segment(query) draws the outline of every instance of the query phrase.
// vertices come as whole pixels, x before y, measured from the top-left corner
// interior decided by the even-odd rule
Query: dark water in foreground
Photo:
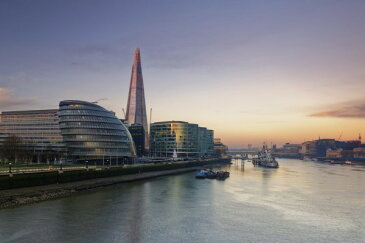
[[[225,181],[207,180],[196,180],[193,173],[164,177],[111,187],[66,198],[44,202],[12,209],[0,210],[0,242],[365,242],[365,166],[332,165],[295,160],[283,159],[279,161],[281,167],[276,170],[255,168],[248,162],[243,169],[239,163],[227,168],[231,171],[231,177]]]

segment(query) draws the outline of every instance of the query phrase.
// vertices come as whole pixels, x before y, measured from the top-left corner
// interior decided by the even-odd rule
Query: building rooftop
[[[189,122],[181,121],[162,121],[158,122],[151,123],[153,124],[158,124],[173,123],[182,123],[186,124]]]
[[[42,110],[28,110],[12,111],[4,111],[0,114],[3,115],[15,115],[32,114],[47,113],[54,112],[58,112],[58,109],[46,109]]]

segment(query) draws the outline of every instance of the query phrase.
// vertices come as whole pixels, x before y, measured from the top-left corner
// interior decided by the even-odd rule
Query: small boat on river
[[[195,177],[198,179],[206,179],[204,178],[212,179],[216,179],[223,180],[229,177],[230,175],[230,173],[226,171],[221,171],[205,170],[201,170],[201,171],[197,173]]]
[[[195,177],[198,179],[204,179],[208,176],[206,174],[208,173],[204,170],[202,170],[198,173],[197,173]]]

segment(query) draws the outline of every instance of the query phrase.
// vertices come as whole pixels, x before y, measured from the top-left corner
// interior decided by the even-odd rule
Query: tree
[[[1,146],[1,152],[2,160],[4,161],[8,161],[16,163],[17,162],[18,158],[22,158],[24,154],[24,149],[23,142],[21,138],[14,135],[9,135],[5,140]]]

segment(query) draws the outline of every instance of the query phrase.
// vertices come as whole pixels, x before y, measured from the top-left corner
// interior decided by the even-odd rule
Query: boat
[[[230,176],[230,173],[226,171],[218,171],[216,177],[218,180],[224,180]]]
[[[229,177],[230,175],[230,173],[226,171],[220,171],[206,170],[202,170],[196,174],[195,177],[198,179],[203,179],[207,178],[210,179],[214,179],[223,180]]]
[[[195,177],[198,179],[205,179],[207,176],[207,172],[204,170],[202,170],[198,173],[197,173]]]
[[[254,165],[257,165],[261,167],[272,168],[279,168],[279,165],[275,158],[272,156],[268,149],[263,149],[262,151],[258,153],[258,157],[253,161]]]
[[[330,164],[345,164],[345,162],[341,161],[330,160]]]
[[[217,176],[217,172],[215,172],[211,170],[209,171],[207,171],[206,174],[206,178],[211,179],[215,179]]]

